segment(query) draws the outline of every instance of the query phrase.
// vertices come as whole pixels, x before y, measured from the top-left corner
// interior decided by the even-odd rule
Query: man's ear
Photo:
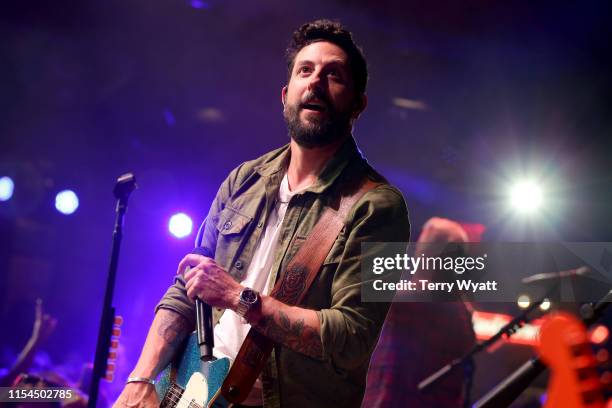
[[[287,85],[284,85],[281,91],[281,101],[283,105],[285,105],[287,89]]]
[[[353,115],[352,116],[353,119],[357,119],[364,110],[366,109],[367,105],[367,101],[368,99],[366,94],[360,94],[356,99],[354,103]]]

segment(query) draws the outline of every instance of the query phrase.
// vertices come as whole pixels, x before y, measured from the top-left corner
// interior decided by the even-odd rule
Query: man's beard
[[[325,104],[325,117],[320,117],[310,114],[306,124],[302,122],[299,115],[304,104],[314,97],[310,93],[304,98],[304,102],[293,105],[286,104],[283,114],[287,127],[289,135],[299,145],[306,148],[311,148],[327,146],[341,139],[350,133],[352,124],[351,116],[351,112],[341,112],[337,110],[325,99],[319,97]]]

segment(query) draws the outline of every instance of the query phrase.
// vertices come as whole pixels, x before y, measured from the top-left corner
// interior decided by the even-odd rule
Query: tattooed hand
[[[233,279],[227,272],[217,265],[213,259],[204,256],[193,254],[189,254],[180,262],[177,273],[184,275],[188,297],[192,299],[199,298],[204,302],[214,307],[218,307],[222,308],[235,310],[238,304],[239,295],[243,288],[240,284]]]

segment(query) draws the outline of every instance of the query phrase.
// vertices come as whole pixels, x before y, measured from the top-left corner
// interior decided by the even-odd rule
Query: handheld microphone
[[[214,360],[213,353],[214,341],[214,337],[212,321],[212,310],[211,306],[196,298],[195,302],[196,320],[196,327],[201,361],[207,361]],[[204,247],[197,247],[191,252],[194,254],[200,255],[212,258],[212,252]]]

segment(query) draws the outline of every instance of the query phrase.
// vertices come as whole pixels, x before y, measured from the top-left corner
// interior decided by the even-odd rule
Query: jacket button
[[[228,230],[231,228],[232,224],[232,222],[230,221],[226,221],[223,226],[223,229]]]
[[[262,228],[263,226],[263,221],[260,221],[257,225],[258,228]]]
[[[243,265],[241,261],[239,260],[237,260],[234,265],[236,269],[242,269]]]

